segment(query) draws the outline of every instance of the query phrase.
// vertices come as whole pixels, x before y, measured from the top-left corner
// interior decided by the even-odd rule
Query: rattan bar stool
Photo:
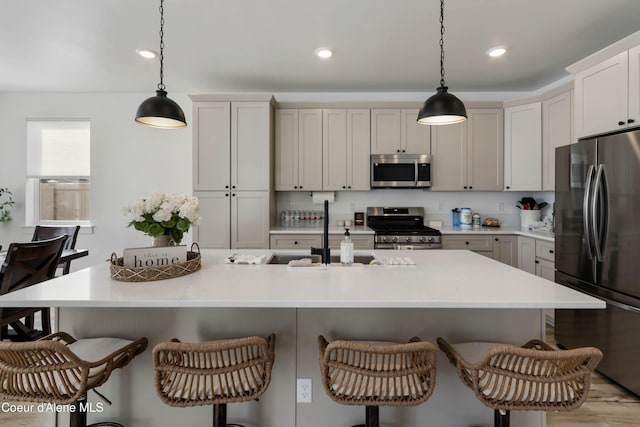
[[[60,405],[74,404],[75,410],[70,411],[70,427],[87,427],[87,392],[105,383],[114,369],[125,367],[136,356],[142,353],[147,347],[147,339],[143,338],[133,341],[117,338],[91,338],[78,340],[63,332],[58,332],[36,341],[28,342],[0,342],[0,398],[4,400],[55,404]],[[116,422],[98,422],[88,427],[106,426],[124,427]]]
[[[183,343],[177,340],[159,343],[153,350],[154,373],[156,390],[159,397],[165,404],[175,407],[187,407],[213,405],[213,427],[241,426],[237,424],[227,424],[227,404],[255,400],[265,392],[271,380],[271,373],[274,360],[275,335],[271,334],[267,339],[256,336],[200,343]]]
[[[366,406],[366,423],[358,426],[379,427],[379,406],[416,406],[427,401],[432,394],[435,387],[436,347],[432,344],[414,337],[407,343],[386,343],[336,340],[330,343],[322,336],[318,336],[322,382],[326,393],[333,401],[346,405]]]
[[[569,350],[557,350],[540,340],[531,340],[521,347],[505,344],[478,342],[451,345],[442,338],[438,338],[436,343],[455,367],[463,383],[475,392],[477,398],[485,405],[494,410],[494,427],[508,427],[510,423],[510,411],[571,411],[581,406],[587,398],[591,382],[591,374],[602,358],[601,350],[591,347],[586,347]]]

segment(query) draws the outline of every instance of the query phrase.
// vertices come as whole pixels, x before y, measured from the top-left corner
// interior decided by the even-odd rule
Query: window
[[[90,122],[86,120],[27,120],[27,221],[34,224],[71,222],[76,224],[89,223],[90,217]]]

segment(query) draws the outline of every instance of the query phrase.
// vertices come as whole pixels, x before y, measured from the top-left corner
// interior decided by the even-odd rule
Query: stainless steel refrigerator
[[[556,182],[555,209],[556,231],[555,246],[556,282],[604,300],[607,305],[606,310],[555,310],[556,340],[564,347],[596,346],[603,351],[604,357],[598,369],[601,373],[640,396],[640,129],[581,139],[577,144],[556,148]]]

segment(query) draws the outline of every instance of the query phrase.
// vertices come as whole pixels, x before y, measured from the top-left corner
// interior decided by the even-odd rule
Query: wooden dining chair
[[[32,241],[37,241],[46,240],[63,235],[67,235],[68,238],[63,248],[64,250],[75,249],[76,241],[81,226],[44,226],[36,225],[34,231],[32,238]],[[63,275],[70,273],[70,266],[71,260],[58,266],[63,270]]]
[[[55,238],[36,242],[18,243],[13,243],[9,246],[3,266],[5,271],[0,275],[0,296],[50,279],[54,277],[67,236],[60,236]],[[0,327],[2,331],[2,339],[6,337],[7,326],[11,325],[17,335],[11,339],[22,340],[34,340],[51,333],[49,308],[45,307],[29,308],[0,308]],[[36,331],[34,324],[34,315],[39,312],[42,314],[42,331]]]

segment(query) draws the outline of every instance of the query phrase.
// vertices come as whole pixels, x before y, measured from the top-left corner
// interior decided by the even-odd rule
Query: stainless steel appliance
[[[375,249],[441,249],[442,247],[440,231],[426,226],[424,226],[424,208],[420,207],[367,207],[367,225],[375,231],[374,246]]]
[[[392,154],[388,155],[371,155],[371,188],[427,188],[431,187],[431,155],[427,154],[418,155],[408,154]]]
[[[556,252],[555,256],[556,282],[603,299],[607,304],[606,310],[556,310],[556,339],[563,347],[595,346],[603,351],[604,357],[598,369],[603,374],[636,394],[640,395],[640,262],[640,129],[581,139],[578,144],[556,148],[556,187],[555,202]]]

